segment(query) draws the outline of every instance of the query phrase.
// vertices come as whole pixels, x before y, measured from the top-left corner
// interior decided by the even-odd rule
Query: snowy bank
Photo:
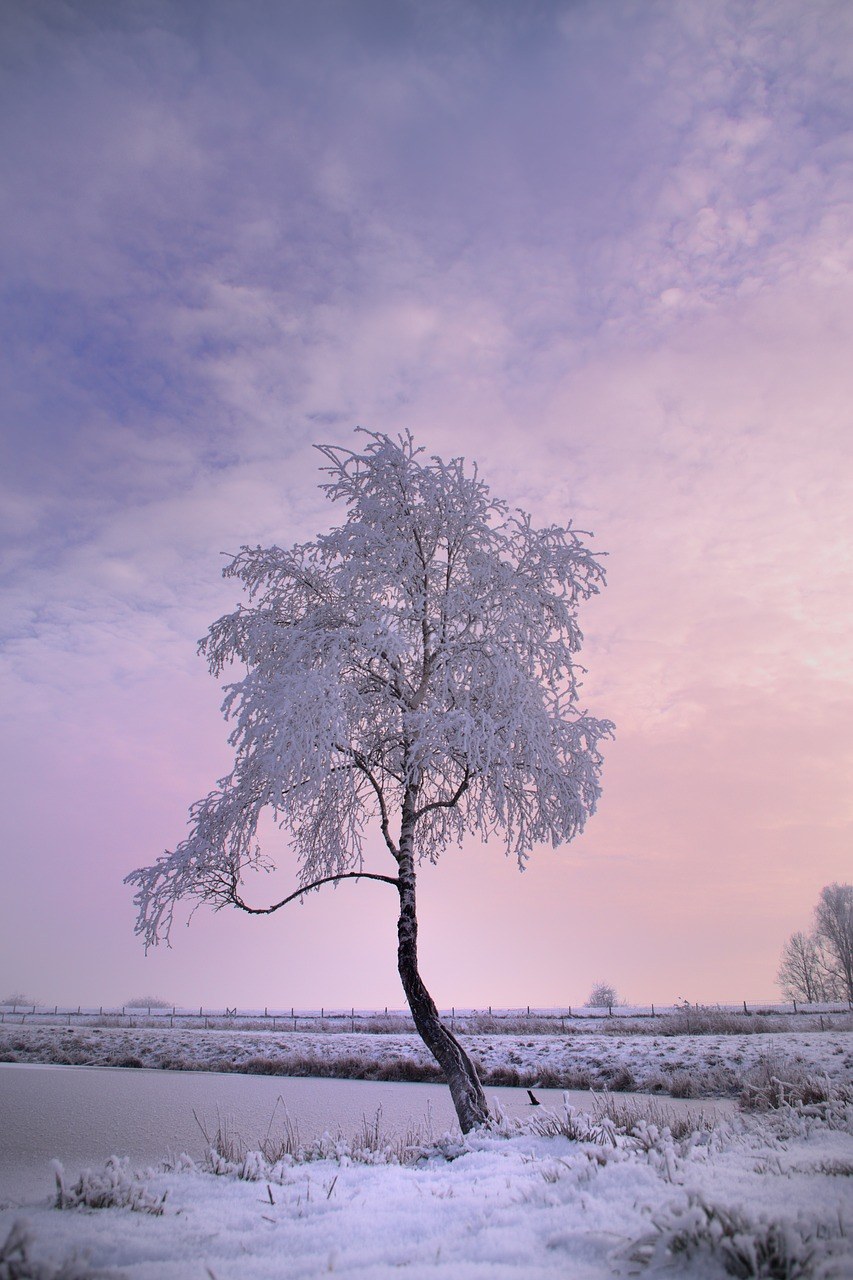
[[[337,1138],[294,1153],[284,1133],[277,1149],[251,1153],[221,1135],[203,1166],[181,1157],[164,1167],[136,1172],[118,1160],[70,1185],[58,1169],[57,1209],[46,1202],[21,1211],[0,1208],[0,1275],[56,1280],[303,1280],[324,1275],[381,1280],[400,1274],[441,1280],[535,1280],[544,1276],[589,1280],[659,1269],[708,1280],[728,1274],[841,1280],[853,1273],[853,1105],[849,1095],[834,1102],[789,1107],[686,1134],[630,1117],[620,1128],[604,1115],[594,1122],[568,1111],[526,1126],[506,1124],[501,1132],[447,1138],[419,1147],[385,1148],[378,1133],[348,1143]]]
[[[683,1097],[738,1096],[748,1074],[772,1061],[843,1083],[853,1080],[853,1030],[770,1034],[679,1036],[620,1035],[546,1036],[469,1035],[460,1037],[487,1084],[655,1092]],[[417,1035],[193,1030],[136,1028],[68,1028],[7,1025],[0,1027],[0,1060],[12,1061],[245,1072],[259,1074],[330,1076],[355,1079],[436,1080],[439,1073]]]

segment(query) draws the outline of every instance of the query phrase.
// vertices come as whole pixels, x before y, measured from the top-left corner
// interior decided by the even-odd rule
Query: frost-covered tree
[[[788,998],[794,1000],[799,999],[808,1003],[816,1003],[828,998],[819,946],[811,935],[798,931],[792,934],[784,946],[777,976],[777,983]]]
[[[619,1003],[619,998],[615,986],[606,982],[597,982],[593,986],[585,1003],[586,1008],[611,1008]]]
[[[840,997],[853,1004],[853,885],[834,883],[823,888],[815,911],[815,936],[829,960],[829,966],[840,988]]]
[[[810,1002],[847,1000],[853,1006],[853,885],[834,883],[822,889],[814,914],[815,926],[811,934],[793,933],[783,948],[777,982],[787,996]]]
[[[244,547],[223,571],[243,583],[249,601],[213,624],[199,646],[216,677],[234,662],[246,670],[241,679],[227,686],[223,711],[233,724],[234,770],[190,810],[190,834],[177,848],[126,878],[136,886],[137,928],[148,946],[168,937],[176,903],[183,898],[265,915],[326,884],[360,878],[387,883],[398,895],[398,972],[417,1029],[446,1076],[463,1132],[488,1119],[488,1108],[475,1069],[461,1045],[443,1023],[418,971],[416,868],[468,833],[485,840],[499,832],[522,869],[535,844],[567,842],[581,831],[599,796],[600,741],[613,727],[578,710],[578,603],[598,591],[604,579],[601,564],[571,527],[534,528],[529,517],[492,498],[475,469],[466,471],[464,460],[426,459],[410,438],[366,433],[362,453],[323,445],[326,496],[347,509],[343,525],[292,549]],[[269,865],[256,836],[264,810],[289,834],[298,867],[299,889],[271,905],[253,906],[245,899],[245,873]],[[393,866],[392,875],[364,869],[365,837],[375,823]]]

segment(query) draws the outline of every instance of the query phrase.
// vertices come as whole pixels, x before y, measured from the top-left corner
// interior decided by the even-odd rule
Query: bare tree
[[[586,1008],[611,1008],[619,1003],[619,999],[616,989],[612,984],[604,982],[597,982],[593,986],[585,1003]]]
[[[425,459],[410,438],[367,433],[362,453],[324,445],[327,496],[348,508],[344,524],[293,549],[243,547],[223,572],[245,584],[249,602],[213,624],[200,646],[215,676],[235,661],[247,668],[243,678],[227,686],[223,712],[233,721],[234,770],[191,809],[191,834],[174,850],[126,878],[136,886],[137,930],[148,946],[168,936],[176,903],[183,898],[265,915],[328,883],[362,878],[393,886],[398,896],[398,971],[417,1029],[447,1078],[463,1132],[488,1120],[487,1104],[473,1064],[453,1034],[443,1024],[419,973],[417,954],[416,867],[468,833],[487,839],[499,830],[521,869],[535,844],[567,842],[581,831],[599,796],[600,741],[613,727],[578,711],[577,656],[582,638],[576,619],[579,602],[600,590],[604,576],[598,560],[571,527],[534,528],[527,514],[510,511],[461,460]],[[245,873],[269,865],[257,841],[258,822],[265,809],[290,833],[300,886],[275,904],[253,906],[245,898]],[[370,824],[377,824],[394,873],[364,869],[365,837]]]
[[[841,996],[853,1005],[853,885],[834,883],[823,888],[815,911],[815,937],[822,945],[829,962],[829,971],[834,974],[841,989]]]
[[[793,933],[784,946],[776,981],[788,999],[816,1003],[827,998],[825,980],[819,947],[813,937],[800,931]]]

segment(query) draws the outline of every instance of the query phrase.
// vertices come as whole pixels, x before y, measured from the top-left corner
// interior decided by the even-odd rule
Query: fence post
[[[743,1008],[744,1014],[748,1014],[747,1004],[745,1000],[743,1002]]]

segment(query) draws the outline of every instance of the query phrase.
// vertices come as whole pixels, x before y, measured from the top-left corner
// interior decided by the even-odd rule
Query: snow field
[[[143,1188],[156,1213],[121,1208],[56,1210],[45,1203],[26,1210],[0,1209],[0,1243],[14,1227],[31,1232],[26,1276],[58,1280],[63,1259],[85,1258],[84,1280],[110,1276],[134,1280],[300,1280],[327,1275],[378,1280],[400,1275],[448,1280],[535,1280],[546,1277],[597,1280],[665,1265],[669,1274],[720,1280],[732,1249],[759,1261],[770,1245],[786,1254],[790,1272],[743,1271],[738,1274],[788,1274],[816,1280],[843,1280],[853,1274],[853,1105],[839,1105],[827,1122],[826,1109],[788,1109],[762,1117],[740,1117],[699,1133],[678,1136],[641,1122],[632,1134],[586,1125],[586,1138],[545,1137],[508,1124],[504,1133],[444,1139],[425,1151],[416,1165],[358,1163],[347,1151],[311,1163],[211,1160],[206,1170],[183,1158],[164,1169],[133,1174],[127,1167],[113,1166],[112,1182]]]
[[[853,1030],[767,1034],[680,1036],[617,1035],[545,1036],[461,1035],[460,1039],[479,1066],[487,1084],[540,1083],[546,1086],[668,1093],[683,1097],[737,1096],[748,1074],[767,1064],[822,1076],[840,1084],[853,1082]],[[273,1032],[41,1027],[0,1025],[0,1060],[57,1062],[306,1075],[329,1074],[352,1078],[411,1078],[421,1070],[431,1079],[434,1065],[418,1035],[397,1034]]]
[[[226,1143],[204,1163],[173,1156],[160,1168],[138,1171],[117,1161],[66,1193],[70,1208],[58,1212],[47,1193],[52,1174],[46,1168],[44,1201],[24,1206],[0,1204],[0,1280],[307,1280],[330,1274],[360,1280],[386,1280],[401,1273],[422,1280],[598,1280],[648,1271],[713,1280],[732,1274],[824,1280],[851,1280],[853,1264],[853,1033],[828,1032],[735,1036],[466,1037],[466,1044],[484,1068],[535,1072],[583,1068],[600,1075],[627,1069],[638,1083],[685,1073],[708,1083],[800,1074],[834,1082],[838,1100],[734,1117],[690,1134],[626,1113],[619,1131],[558,1115],[552,1136],[542,1135],[543,1107],[525,1127],[506,1121],[503,1132],[426,1142],[416,1165],[394,1164],[394,1143],[359,1151],[357,1143],[328,1138],[300,1154],[248,1153]],[[364,1066],[422,1058],[417,1037],[8,1027],[0,1037],[0,1054],[36,1061],[113,1059],[125,1055],[145,1064],[233,1070],[259,1059],[338,1062],[341,1055]]]

